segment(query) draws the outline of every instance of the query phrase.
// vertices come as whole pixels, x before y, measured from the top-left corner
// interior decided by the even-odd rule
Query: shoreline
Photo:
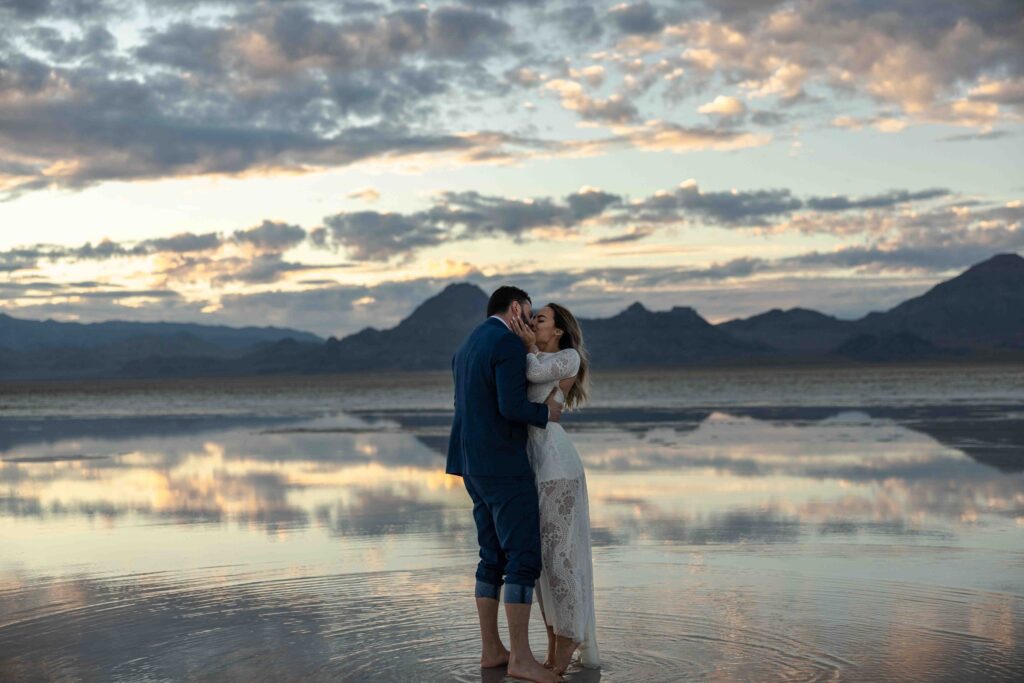
[[[59,392],[78,392],[90,388],[100,393],[157,385],[167,388],[184,388],[194,384],[208,386],[212,381],[224,385],[225,389],[253,386],[308,384],[317,387],[344,385],[373,387],[382,384],[400,384],[405,387],[432,384],[442,379],[450,379],[450,370],[381,370],[380,371],[295,374],[229,375],[201,375],[177,377],[156,376],[17,379],[0,379],[0,395],[30,393],[41,388]],[[919,370],[940,370],[981,368],[990,369],[1001,367],[1024,371],[1024,359],[980,358],[975,359],[874,362],[796,362],[781,360],[756,364],[744,363],[712,363],[700,365],[614,367],[602,370],[592,368],[592,379],[608,378],[662,376],[668,372],[681,376],[721,375],[726,376],[732,373],[762,373],[766,374],[832,371],[845,372]]]

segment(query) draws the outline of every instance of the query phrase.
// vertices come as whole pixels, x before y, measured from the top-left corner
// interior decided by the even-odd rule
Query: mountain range
[[[993,257],[885,312],[873,312],[856,320],[845,320],[804,308],[774,309],[746,318],[711,324],[690,307],[677,306],[667,311],[650,311],[637,301],[611,318],[579,319],[594,367],[608,368],[909,361],[1024,360],[1024,257],[1010,253]],[[383,330],[370,327],[341,339],[322,339],[307,332],[271,327],[230,328],[188,324],[114,322],[85,324],[22,320],[0,314],[0,379],[246,375],[445,370],[461,340],[484,318],[488,294],[471,283],[455,283],[422,303],[395,327]]]

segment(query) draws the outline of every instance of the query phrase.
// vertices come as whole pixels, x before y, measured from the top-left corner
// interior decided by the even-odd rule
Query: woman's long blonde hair
[[[559,349],[574,348],[580,356],[580,364],[575,381],[565,398],[565,408],[574,409],[579,407],[587,400],[590,388],[589,373],[589,355],[585,346],[581,327],[576,319],[568,309],[556,303],[548,303],[554,314],[554,327],[563,330],[563,334],[559,338]]]

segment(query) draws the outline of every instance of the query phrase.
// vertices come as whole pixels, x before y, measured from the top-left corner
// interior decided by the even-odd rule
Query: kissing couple
[[[599,668],[594,606],[588,494],[582,460],[560,423],[563,407],[574,409],[587,399],[589,361],[579,323],[566,308],[553,302],[534,312],[529,295],[518,287],[502,286],[488,298],[487,317],[466,338],[452,358],[455,409],[445,472],[462,477],[472,502],[479,547],[475,594],[482,639],[482,668],[507,666],[508,676],[543,683],[558,683],[578,652],[580,666]],[[549,652],[543,665],[536,660],[529,645],[529,618],[535,590],[547,631]],[[498,608],[502,585],[511,647],[504,647],[497,628]]]

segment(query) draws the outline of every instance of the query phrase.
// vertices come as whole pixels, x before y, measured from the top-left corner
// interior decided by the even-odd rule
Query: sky
[[[623,3],[529,0],[465,0],[461,3],[156,0],[0,0],[0,311],[22,318],[91,321],[116,319],[290,326],[327,336],[392,326],[450,283],[473,282],[488,292],[505,283],[523,287],[538,306],[556,300],[583,317],[609,317],[637,300],[653,311],[691,305],[712,323],[795,305],[850,319],[892,306],[998,253],[1024,253],[1024,3],[1019,0],[687,0]]]

